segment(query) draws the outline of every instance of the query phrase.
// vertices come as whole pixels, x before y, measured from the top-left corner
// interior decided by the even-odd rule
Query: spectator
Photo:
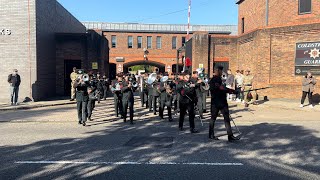
[[[229,89],[233,89],[233,90],[235,89],[234,84],[234,79],[235,79],[233,74],[232,73],[232,72],[229,68],[227,72],[226,87]],[[227,100],[233,100],[233,95],[231,94],[227,94]]]
[[[236,96],[236,101],[239,102],[243,101],[243,92],[241,92],[243,81],[244,76],[243,73],[242,74],[240,70],[238,70],[236,71],[235,82],[235,88],[237,93]]]
[[[16,69],[14,69],[12,75],[11,73],[8,77],[8,82],[10,85],[11,101],[11,105],[18,105],[17,100],[18,102],[19,85],[20,87],[21,79],[19,73],[18,75],[18,70]]]
[[[312,96],[314,89],[315,83],[316,85],[316,80],[312,75],[310,71],[309,71],[305,77],[303,78],[302,83],[302,96],[301,103],[300,107],[303,108],[304,106],[304,102],[307,95],[308,95],[309,103],[310,108],[313,108],[314,106],[312,100]]]

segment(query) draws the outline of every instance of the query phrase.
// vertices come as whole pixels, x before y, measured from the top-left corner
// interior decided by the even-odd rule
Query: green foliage
[[[129,67],[133,70],[131,71],[137,72],[139,70],[144,70],[145,69],[145,65],[136,65],[131,67]],[[147,72],[152,72],[154,67],[152,66],[146,65],[146,68]]]

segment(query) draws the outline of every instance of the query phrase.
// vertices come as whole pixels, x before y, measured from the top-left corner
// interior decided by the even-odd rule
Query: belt
[[[252,86],[252,84],[246,84],[243,86]]]

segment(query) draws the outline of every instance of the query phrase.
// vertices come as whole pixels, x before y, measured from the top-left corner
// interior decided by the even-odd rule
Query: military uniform
[[[195,89],[196,93],[197,100],[196,103],[199,113],[200,117],[203,118],[203,95],[202,86],[205,86],[205,83],[202,82],[200,83],[197,82],[196,85]],[[194,79],[194,81],[197,81],[197,80],[198,79]]]
[[[123,87],[122,82],[120,82],[117,80],[113,80],[112,82],[111,89],[114,95],[114,105],[117,118],[119,115],[119,113],[122,117],[123,115],[122,98],[121,88]],[[119,85],[120,86],[120,90],[116,90],[116,85]]]
[[[244,92],[244,100],[247,104],[252,103],[254,103],[256,101],[257,95],[255,91],[249,91],[253,89],[253,82],[254,76],[250,75],[245,75],[243,78],[243,87],[242,85]],[[252,96],[252,100],[250,102],[248,96],[250,92]]]
[[[159,99],[158,99],[160,95],[159,89],[160,87],[160,83],[158,79],[156,79],[156,80],[153,84],[153,89],[152,94],[153,98],[152,102],[153,100],[153,107],[152,105],[153,109],[153,113],[156,114],[157,110],[157,103]]]
[[[195,125],[194,120],[195,116],[194,111],[194,104],[196,95],[195,90],[195,88],[189,87],[188,88],[187,84],[194,84],[194,82],[190,81],[186,81],[180,80],[177,86],[177,93],[178,91],[180,95],[179,100],[180,113],[179,122],[179,129],[182,130],[183,130],[183,124],[185,115],[187,110],[188,110],[189,116],[190,131],[193,133],[198,131],[195,131]]]
[[[133,113],[134,100],[134,96],[133,92],[137,89],[133,87],[128,87],[129,83],[130,82],[126,81],[124,82],[123,83],[123,87],[121,88],[122,96],[123,118],[124,122],[126,122],[127,114],[127,110],[129,106],[130,116],[130,123],[133,124],[133,117],[134,111]]]
[[[88,83],[79,83],[76,81],[75,80],[74,86],[76,90],[77,109],[78,115],[79,124],[83,124],[85,127],[85,125],[87,118],[88,115],[87,106],[89,98],[88,91],[88,87],[89,87]]]
[[[214,76],[209,82],[211,95],[211,116],[209,128],[209,138],[218,140],[218,139],[214,134],[214,127],[216,119],[220,110],[222,114],[223,114],[225,126],[227,131],[229,141],[234,140],[238,140],[238,139],[234,137],[232,131],[230,121],[230,115],[227,100],[227,93],[233,93],[236,91],[229,89],[228,89],[223,85],[222,78],[218,76]]]
[[[71,83],[71,99],[75,99],[76,97],[76,91],[74,85],[75,82],[78,76],[78,74],[74,72],[73,71],[70,75]]]
[[[161,93],[160,94],[160,98],[159,115],[162,120],[163,118],[163,116],[164,108],[167,107],[169,119],[169,121],[172,121],[172,114],[171,110],[173,97],[172,98],[172,94],[168,94],[166,88],[166,83],[162,82],[160,84],[160,89],[159,89]]]

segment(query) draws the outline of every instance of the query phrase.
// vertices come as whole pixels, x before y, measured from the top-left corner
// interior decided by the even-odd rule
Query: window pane
[[[244,23],[244,18],[242,18],[241,27],[241,32],[244,33],[245,29],[244,30],[245,27],[245,23],[244,25],[245,21]]]
[[[147,38],[147,48],[150,49],[152,48],[152,38],[153,37],[149,36]]]
[[[299,0],[299,14],[310,13],[311,13],[311,0]]]
[[[182,37],[182,46],[184,46],[186,42],[186,37]]]
[[[162,41],[161,43],[162,39],[159,35],[157,38],[157,49],[161,49],[162,43],[161,45]]]
[[[172,37],[172,49],[177,49],[177,37]]]
[[[137,42],[138,40],[137,45],[137,47],[140,48],[142,48],[142,37],[140,36],[138,36]]]
[[[133,37],[132,36],[128,36],[128,48],[133,48]]]
[[[116,48],[117,40],[115,35],[114,35],[111,37],[112,41],[112,48]]]

